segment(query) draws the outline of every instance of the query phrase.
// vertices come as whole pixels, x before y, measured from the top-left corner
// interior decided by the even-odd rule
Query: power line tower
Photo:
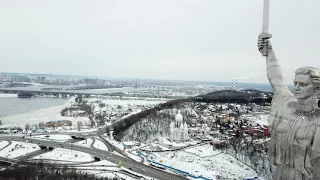
[[[137,78],[135,82],[134,88],[138,88],[138,85]]]

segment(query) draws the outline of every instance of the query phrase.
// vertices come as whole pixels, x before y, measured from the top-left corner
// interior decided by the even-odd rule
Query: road
[[[1,148],[0,147],[0,151],[11,145],[13,143],[10,141],[8,141],[8,144]]]
[[[35,157],[48,152],[50,151],[42,150],[39,150],[32,152],[15,158],[13,158],[19,161],[26,161],[27,159]]]
[[[166,180],[170,180],[168,179],[175,180],[187,180],[187,178],[170,173],[157,169],[151,167],[144,164],[139,163],[133,160],[127,158],[123,156],[120,156],[111,152],[109,152],[97,149],[76,145],[64,142],[59,142],[29,138],[23,139],[21,137],[13,136],[0,136],[0,140],[2,140],[24,142],[28,141],[28,143],[32,143],[41,146],[60,148],[70,149],[90,154],[101,159],[105,159],[110,162],[117,164],[118,164],[120,160],[122,162],[122,166],[134,172],[147,176],[157,179]]]

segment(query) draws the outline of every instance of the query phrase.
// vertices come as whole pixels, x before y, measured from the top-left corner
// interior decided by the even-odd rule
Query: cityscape
[[[320,180],[320,76],[318,48],[320,44],[319,0],[300,1],[248,0],[237,1],[191,0],[134,0],[113,1],[107,0],[29,1],[12,0],[0,2],[0,180],[299,180]]]
[[[3,100],[18,99],[25,100],[29,99],[46,101],[57,100],[64,101],[52,107],[37,109],[33,111],[22,111],[17,114],[6,114],[6,108],[0,112],[1,156],[2,168],[5,169],[7,165],[31,163],[44,163],[57,168],[64,166],[102,177],[124,179],[162,179],[166,177],[173,179],[198,178],[203,179],[224,179],[258,177],[268,177],[272,174],[269,163],[263,160],[266,155],[262,150],[266,148],[265,142],[269,141],[268,118],[272,94],[267,90],[259,90],[259,83],[254,89],[244,88],[236,81],[226,82],[225,86],[203,83],[171,81],[154,81],[150,82],[136,79],[128,80],[113,80],[84,77],[65,77],[57,75],[45,76],[19,75],[2,73],[0,94]],[[236,144],[236,150],[232,145],[239,137],[252,148],[240,151],[242,144]],[[227,103],[225,97],[231,98]],[[250,97],[252,103],[246,102]],[[254,151],[255,147],[262,151]]]

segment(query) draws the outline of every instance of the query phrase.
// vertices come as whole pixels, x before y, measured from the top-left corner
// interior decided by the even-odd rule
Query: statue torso
[[[280,119],[278,124],[275,128],[275,132],[274,141],[276,142],[275,146],[276,164],[285,164],[299,171],[306,176],[311,177],[312,171],[310,160],[311,158],[311,148],[313,144],[314,139],[318,121],[320,116],[320,112],[316,111],[311,113],[298,112],[295,108],[295,102],[290,102],[285,108],[281,109],[282,113],[278,119]]]

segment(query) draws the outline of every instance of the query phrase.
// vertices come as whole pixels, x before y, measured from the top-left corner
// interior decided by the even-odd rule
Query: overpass
[[[82,152],[87,153],[95,157],[106,160],[112,163],[117,164],[118,164],[120,160],[122,162],[122,166],[129,169],[134,172],[157,179],[168,179],[183,180],[187,180],[187,178],[171,173],[157,169],[154,168],[144,164],[142,164],[133,160],[123,156],[119,156],[118,154],[111,152],[104,151],[99,149],[95,149],[83,146],[68,143],[64,142],[59,142],[43,140],[27,138],[25,139],[20,138],[22,137],[12,136],[0,136],[0,140],[13,141],[24,142],[28,139],[28,143],[32,143],[41,146],[57,148],[71,149],[73,150]]]

